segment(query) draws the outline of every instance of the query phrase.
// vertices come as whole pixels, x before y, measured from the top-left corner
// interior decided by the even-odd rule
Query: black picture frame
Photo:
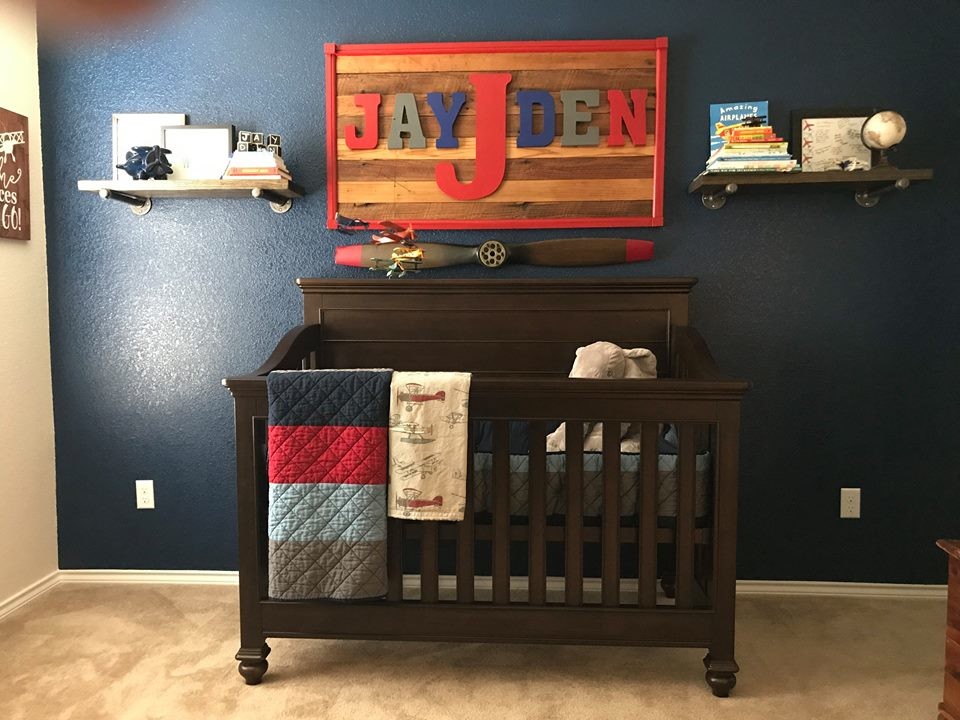
[[[804,119],[828,118],[863,117],[867,118],[879,111],[877,108],[865,106],[853,106],[855,107],[811,108],[803,108],[791,110],[790,117],[790,151],[797,161],[799,169],[803,170],[802,135],[802,125]],[[871,167],[876,167],[880,159],[880,152],[871,149]]]

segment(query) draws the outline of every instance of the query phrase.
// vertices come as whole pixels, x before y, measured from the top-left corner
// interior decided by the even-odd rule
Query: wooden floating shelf
[[[81,180],[77,183],[79,191],[98,193],[103,199],[114,199],[131,205],[134,213],[140,215],[146,214],[152,206],[152,198],[261,198],[269,201],[272,209],[279,213],[287,212],[292,204],[292,199],[303,197],[305,190],[294,182],[285,180],[212,180],[127,180],[115,181]]]
[[[740,186],[844,186],[856,188],[855,197],[858,204],[864,207],[873,207],[878,203],[880,195],[895,189],[906,189],[913,182],[933,179],[933,169],[901,169],[890,166],[882,166],[870,170],[807,172],[748,172],[702,173],[693,179],[689,186],[688,193],[701,192],[703,205],[710,209],[718,209],[724,205],[728,196],[737,192]]]

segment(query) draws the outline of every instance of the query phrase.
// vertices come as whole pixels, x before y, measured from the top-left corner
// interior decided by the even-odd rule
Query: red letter
[[[358,136],[356,125],[345,125],[345,136],[346,144],[349,149],[374,149],[378,143],[378,109],[381,102],[381,95],[376,93],[354,95],[354,101],[357,106],[364,109],[364,131],[362,136]]]
[[[610,107],[610,127],[607,142],[607,146],[623,146],[625,143],[622,131],[623,126],[627,127],[631,139],[634,146],[642,146],[647,144],[646,121],[646,102],[648,93],[647,89],[630,91],[633,108],[632,115],[627,104],[623,91],[617,90],[608,90],[608,100]]]
[[[466,185],[457,180],[455,166],[450,162],[439,163],[435,169],[436,182],[441,191],[458,200],[476,200],[490,195],[498,189],[504,176],[506,147],[506,87],[513,77],[510,73],[475,73],[468,76],[476,91],[476,164],[474,180]]]

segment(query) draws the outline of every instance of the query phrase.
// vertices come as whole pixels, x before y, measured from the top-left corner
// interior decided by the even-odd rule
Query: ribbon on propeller
[[[405,228],[395,223],[383,220],[380,224],[383,229],[371,236],[371,244],[375,245],[398,244],[391,253],[390,262],[386,267],[374,267],[369,269],[385,269],[387,276],[391,277],[395,274],[402,278],[407,272],[418,272],[424,256],[423,249],[416,245],[416,234],[411,224]],[[364,221],[343,216],[337,213],[336,220],[340,232],[348,232],[360,229],[368,229],[370,224]]]

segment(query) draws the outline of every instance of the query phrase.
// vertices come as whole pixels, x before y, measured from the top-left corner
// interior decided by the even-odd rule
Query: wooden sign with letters
[[[0,238],[23,240],[30,240],[28,126],[28,120],[25,116],[0,108]]]
[[[389,220],[425,229],[628,227],[662,225],[667,38],[657,40],[449,43],[393,45],[326,45],[327,95],[328,227],[335,228],[335,213],[371,221]]]

